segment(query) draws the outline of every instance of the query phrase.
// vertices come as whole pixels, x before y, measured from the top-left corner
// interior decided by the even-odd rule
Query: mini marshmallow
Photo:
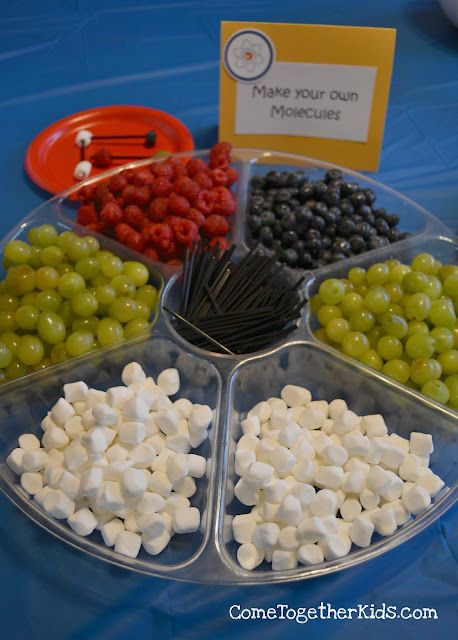
[[[165,472],[158,471],[154,471],[151,477],[149,484],[149,488],[151,491],[159,494],[165,498],[171,493],[173,486]]]
[[[312,544],[324,539],[327,533],[325,526],[321,518],[314,516],[305,518],[298,524],[296,535],[300,544]]]
[[[358,428],[359,424],[359,419],[357,415],[352,411],[347,409],[341,412],[334,420],[334,432],[339,435],[342,436]]]
[[[402,503],[407,510],[414,515],[417,515],[426,509],[431,503],[431,497],[427,490],[423,487],[418,485],[415,485],[404,492],[401,499]]]
[[[62,475],[64,470],[62,467],[52,465],[45,468],[43,475],[45,481],[52,489],[57,489]]]
[[[381,461],[386,449],[389,445],[389,441],[384,437],[375,436],[370,441],[370,447],[368,452],[365,457],[366,461],[371,464],[379,464]]]
[[[145,469],[150,466],[153,462],[156,456],[154,448],[147,444],[143,442],[134,447],[128,454],[129,459],[132,461],[134,467],[140,469]]]
[[[406,452],[391,443],[390,439],[388,439],[388,442],[384,452],[383,453],[380,463],[385,467],[392,470],[397,470],[403,461],[406,456]]]
[[[64,451],[64,457],[66,466],[69,471],[73,471],[77,469],[88,462],[88,453],[85,447],[81,444],[77,442],[72,442]]]
[[[112,426],[118,423],[119,416],[119,412],[111,407],[107,404],[103,403],[97,403],[92,410],[94,417],[99,425],[106,426]]]
[[[166,523],[163,515],[154,512],[150,512],[138,516],[137,521],[140,531],[145,534],[148,538],[153,539],[158,537],[162,535],[166,530]]]
[[[169,479],[173,484],[188,474],[189,469],[187,456],[183,453],[177,453],[172,455],[167,459],[166,466],[166,472]]]
[[[302,514],[301,505],[298,499],[291,495],[286,495],[278,507],[276,517],[283,522],[288,525],[297,526],[302,518]]]
[[[319,409],[315,407],[310,407],[308,406],[303,409],[298,417],[298,423],[301,427],[312,430],[319,429],[323,423],[326,418],[325,413]]]
[[[8,465],[13,472],[18,475],[23,472],[22,461],[23,457],[25,453],[25,450],[19,447],[11,452],[8,456],[6,461]]]
[[[21,485],[24,490],[31,495],[36,495],[43,487],[43,478],[41,474],[37,472],[25,471],[27,472],[22,473],[20,480]]]
[[[394,472],[387,472],[390,474],[391,480],[390,484],[387,490],[380,493],[381,497],[389,502],[396,500],[401,497],[403,491],[404,483]]]
[[[77,382],[65,384],[63,387],[65,399],[68,403],[85,402],[87,397],[88,387],[86,383],[82,381],[77,381]]]
[[[358,429],[350,432],[342,436],[342,445],[346,450],[349,457],[355,456],[359,456],[364,457],[370,452],[371,442],[368,437],[364,435]]]
[[[296,568],[297,564],[297,556],[295,551],[289,551],[281,549],[277,549],[273,552],[272,559],[272,569],[275,571],[283,571],[292,569]]]
[[[91,388],[87,391],[86,402],[88,409],[92,409],[97,403],[106,403],[106,392]]]
[[[335,399],[329,403],[329,413],[330,417],[334,420],[341,414],[348,409],[347,404],[344,399]]]
[[[291,472],[296,481],[307,483],[311,483],[316,474],[317,468],[317,463],[312,460],[300,460],[293,468]]]
[[[137,445],[143,441],[145,432],[143,423],[138,421],[133,421],[129,422],[123,422],[119,428],[119,438],[120,442],[129,444],[133,444]]]
[[[82,421],[82,417],[79,415],[75,415],[66,422],[64,426],[64,430],[71,440],[84,431],[84,427]]]
[[[91,144],[92,140],[93,133],[87,129],[80,129],[76,135],[75,138],[75,143],[77,147],[87,147]]]
[[[31,451],[35,450],[40,449],[40,442],[38,438],[33,434],[29,433],[30,434],[23,434],[19,436],[18,441],[19,447],[25,451]]]
[[[64,457],[64,453],[58,449],[52,448],[47,451],[48,455],[49,466],[50,465],[52,465],[63,466],[65,458]]]
[[[63,491],[57,489],[49,492],[45,497],[43,501],[43,507],[48,514],[57,519],[66,519],[74,513],[75,507],[74,501],[67,496]]]
[[[286,411],[288,410],[288,406],[286,402],[281,398],[275,397],[271,397],[267,399],[268,404],[271,406],[272,410],[277,409],[281,409],[282,411]]]
[[[155,492],[150,491],[146,491],[138,502],[136,507],[138,514],[156,512],[162,511],[165,507],[166,503],[164,497],[159,494]]]
[[[122,382],[127,386],[131,384],[138,383],[143,383],[146,379],[146,375],[142,367],[136,362],[131,362],[124,367],[121,376]]]
[[[190,508],[190,501],[182,495],[172,492],[171,495],[166,498],[165,501],[164,511],[168,513],[172,516],[175,510],[179,508],[183,509],[184,508]]]
[[[124,519],[124,524],[125,528],[127,531],[131,531],[135,533],[139,533],[140,529],[139,530],[137,518],[135,514],[135,512],[131,512],[128,517]]]
[[[37,472],[43,470],[47,466],[48,462],[48,456],[47,452],[43,449],[34,449],[32,450],[26,450],[22,458],[22,467],[24,471],[29,472]]]
[[[327,536],[324,540],[320,541],[318,544],[322,551],[325,560],[334,560],[338,558],[343,557],[349,553],[351,548],[351,541],[349,537],[336,534]]]
[[[362,420],[363,427],[365,430],[366,435],[370,438],[378,437],[386,435],[388,431],[383,417],[381,414],[365,415]]]
[[[178,509],[173,513],[173,528],[175,532],[179,534],[184,533],[190,533],[198,530],[200,522],[200,513],[198,509],[194,507],[188,507],[190,508]]]
[[[137,498],[143,495],[147,488],[147,479],[142,469],[128,468],[122,474],[121,486],[122,490],[127,497],[133,497]]]
[[[164,550],[170,541],[171,537],[169,533],[166,530],[162,535],[158,537],[153,539],[143,535],[141,539],[143,547],[148,554],[153,555],[157,555]]]
[[[84,428],[88,429],[92,427],[96,424],[96,421],[93,415],[91,407],[85,411],[83,413],[81,417],[82,424]]]
[[[390,535],[396,531],[397,527],[394,512],[392,508],[388,508],[384,509],[381,509],[373,515],[372,520],[375,529],[380,535],[385,536]]]
[[[71,404],[64,399],[65,398],[60,398],[51,410],[50,417],[56,424],[60,426],[64,425],[66,421],[70,418],[75,415],[75,411]]]
[[[256,461],[250,464],[247,469],[243,477],[245,483],[249,484],[256,488],[260,488],[266,484],[271,480],[274,470],[272,466],[268,464]]]
[[[116,540],[119,533],[125,530],[123,522],[119,518],[114,518],[109,521],[101,527],[100,531],[106,546],[111,547],[115,545]]]
[[[369,518],[358,515],[353,520],[351,524],[350,534],[350,538],[353,543],[359,547],[368,547],[370,544],[373,532],[374,532],[374,524]]]
[[[297,557],[298,561],[305,565],[312,565],[321,563],[324,559],[323,553],[321,549],[318,545],[314,544],[306,544],[301,546],[300,546],[297,552]]]
[[[148,416],[149,410],[148,406],[144,400],[138,395],[134,395],[133,397],[126,401],[122,408],[122,414],[124,419],[128,422],[143,422],[146,418]]]
[[[180,378],[178,370],[174,368],[170,368],[162,371],[159,375],[157,379],[157,384],[163,393],[168,396],[174,395],[179,391],[180,387]]]
[[[66,470],[64,470],[60,478],[57,488],[64,492],[67,496],[73,500],[77,498],[80,488],[80,478],[76,475]]]
[[[46,431],[42,439],[42,443],[45,449],[50,449],[54,448],[59,449],[63,448],[68,445],[69,441],[69,437],[64,430],[58,427],[54,427]]]
[[[315,490],[314,487],[306,483],[298,482],[291,488],[290,493],[293,496],[298,499],[301,505],[302,509],[309,506],[315,494]]]
[[[277,513],[279,506],[277,503],[270,503],[264,500],[259,507],[259,513],[263,521],[270,521],[275,522],[281,519],[277,517]]]
[[[281,529],[278,539],[278,544],[282,549],[287,550],[296,550],[299,544],[296,534],[297,530],[295,526],[288,526]]]
[[[329,417],[329,405],[327,401],[323,400],[315,400],[317,401],[313,401],[309,402],[307,406],[310,408],[318,409],[319,410],[324,414],[326,419]]]
[[[315,475],[315,483],[320,487],[330,489],[337,489],[341,486],[343,479],[344,472],[341,467],[331,465],[326,467],[320,467]]]
[[[312,400],[312,396],[309,390],[305,388],[299,386],[293,385],[287,385],[282,388],[281,393],[281,397],[286,403],[289,407],[293,407],[304,406]]]
[[[432,438],[432,435],[428,433],[411,432],[410,437],[410,453],[420,456],[430,455],[434,450]]]
[[[401,526],[407,522],[410,518],[410,514],[400,500],[396,500],[394,501],[385,503],[381,508],[381,511],[388,509],[390,509],[393,511],[395,520],[397,526]]]
[[[337,489],[339,490],[334,490],[335,495],[336,493],[338,508],[340,508],[341,507],[347,496],[346,495],[341,489]]]
[[[77,416],[81,417],[86,410],[86,402],[84,401],[77,401],[72,403],[74,409]]]
[[[354,520],[354,518],[361,514],[362,510],[361,504],[357,499],[353,498],[347,498],[340,507],[340,512],[341,516],[345,521],[350,522]]]
[[[288,492],[288,487],[287,483],[283,480],[274,478],[264,485],[262,489],[263,497],[267,502],[276,504],[280,503],[285,496]]]
[[[324,448],[333,444],[332,440],[323,431],[319,430],[310,431],[310,439],[313,449],[314,447],[315,452],[321,455]]]
[[[280,530],[278,524],[271,522],[267,522],[257,526],[253,532],[252,537],[252,541],[255,546],[260,549],[266,549],[274,547],[277,543]]]
[[[320,489],[313,497],[310,506],[311,513],[315,516],[320,517],[324,517],[328,515],[332,515],[335,516],[338,506],[336,493],[328,489]]]
[[[174,483],[173,488],[175,492],[180,494],[187,498],[191,497],[195,494],[196,490],[196,484],[194,480],[191,476],[185,476],[179,480]]]
[[[264,559],[265,555],[264,551],[257,548],[254,544],[250,543],[245,543],[240,546],[237,551],[237,559],[240,565],[243,569],[251,571],[262,563]]]
[[[252,435],[246,434],[241,437],[237,444],[237,451],[246,450],[256,452],[261,442],[258,438]],[[265,447],[264,439],[262,442]],[[274,445],[275,447],[275,442]]]
[[[206,405],[195,404],[192,409],[188,419],[189,429],[191,433],[201,432],[206,430],[210,425],[212,421],[213,417],[213,413],[210,407]]]
[[[252,540],[252,536],[257,524],[255,517],[251,514],[242,514],[235,516],[232,522],[232,527],[234,539],[240,544],[250,543]]]
[[[106,403],[116,410],[121,410],[127,401],[133,397],[133,393],[131,389],[123,386],[119,386],[117,387],[113,387],[107,390],[106,395]]]
[[[193,406],[192,402],[186,398],[180,398],[173,403],[173,408],[178,414],[181,418],[188,419],[192,410]]]
[[[123,530],[119,532],[116,538],[115,547],[115,552],[125,555],[132,558],[136,558],[139,552],[141,546],[142,540],[141,536],[135,533],[128,531]]]
[[[188,474],[194,478],[201,478],[205,474],[206,468],[206,459],[202,456],[194,454],[187,454],[188,469]]]
[[[332,515],[328,515],[321,519],[326,531],[326,535],[334,535],[339,533],[339,523],[344,522],[339,518]]]
[[[103,479],[103,472],[101,468],[90,468],[83,472],[80,479],[80,491],[81,495],[86,496],[95,496],[102,483]]]
[[[91,510],[87,508],[84,508],[74,512],[67,521],[70,526],[77,535],[83,536],[87,536],[91,534],[94,530],[97,524],[97,520]]]
[[[278,435],[278,440],[280,444],[286,447],[292,447],[296,443],[303,432],[302,428],[295,422],[290,421],[281,429]]]
[[[269,422],[271,430],[279,430],[283,428],[289,422],[289,418],[286,409],[280,408],[273,408],[271,414]]]
[[[53,491],[52,487],[47,486],[43,486],[34,496],[34,500],[42,507],[43,507],[44,499],[49,492]]]
[[[361,471],[351,471],[344,473],[343,480],[341,486],[342,491],[346,493],[350,493],[361,494],[365,487],[365,483],[366,475]]]
[[[392,481],[392,476],[385,470],[381,467],[377,465],[372,465],[366,477],[367,487],[375,493],[380,494],[388,490]]]
[[[284,474],[291,470],[296,463],[296,459],[293,453],[287,448],[282,446],[278,446],[270,452],[270,461],[272,465],[280,474]]]
[[[247,417],[257,416],[261,424],[265,422],[270,418],[272,412],[272,408],[268,402],[264,401],[257,404],[248,412]]]
[[[82,439],[82,445],[86,448],[88,453],[92,454],[96,454],[103,453],[107,448],[107,443],[104,432],[99,428],[95,427],[85,433]]]
[[[301,428],[302,434],[295,443],[292,448],[292,451],[295,456],[297,460],[305,460],[303,459],[312,460],[315,456],[315,450],[311,443],[309,433],[307,432],[303,432]]]
[[[154,460],[151,466],[152,471],[157,471],[166,472],[166,467],[168,458],[174,455],[173,452],[166,448],[154,459]]]
[[[402,437],[395,433],[391,433],[389,436],[389,442],[406,453],[406,454],[409,453],[410,449],[410,443],[408,439]]]
[[[103,508],[113,511],[121,509],[125,504],[125,500],[122,493],[120,483],[112,480],[107,480],[103,486],[102,499]]]
[[[166,436],[166,446],[171,450],[177,453],[189,453],[191,447],[195,448],[199,447],[202,442],[206,439],[207,435],[205,434],[202,436],[195,438],[191,437],[187,434],[182,433],[178,433],[171,436]]]
[[[348,457],[347,451],[344,447],[332,444],[333,445],[328,445],[321,450],[321,454],[323,461],[327,464],[337,466],[341,466],[347,461]]]
[[[48,413],[45,417],[41,422],[41,427],[43,431],[46,431],[54,427],[57,427],[56,423],[52,420],[50,413],[49,411]]]
[[[416,482],[420,478],[421,474],[421,462],[419,458],[414,454],[407,454],[399,467],[399,475],[403,480],[407,481]]]
[[[240,422],[243,435],[244,434],[249,434],[257,436],[261,433],[261,428],[258,416],[251,416]]]
[[[444,482],[440,477],[433,473],[426,474],[422,474],[417,481],[417,485],[423,488],[428,492],[431,497],[435,496],[442,488],[444,486]]]
[[[334,444],[341,444],[341,439],[338,435],[333,433],[334,429],[334,420],[329,418],[326,418],[323,422],[321,429],[325,434],[329,435],[331,439]]]
[[[357,457],[350,457],[343,467],[345,472],[349,472],[358,471],[362,472],[365,475],[370,471],[370,465],[362,459]]]

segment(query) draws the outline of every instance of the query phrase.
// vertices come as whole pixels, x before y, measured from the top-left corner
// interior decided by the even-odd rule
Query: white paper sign
[[[279,134],[363,142],[367,140],[373,93],[377,69],[373,67],[341,65],[278,62],[273,64],[267,75],[258,81],[250,83],[237,83],[236,118],[236,134]]]

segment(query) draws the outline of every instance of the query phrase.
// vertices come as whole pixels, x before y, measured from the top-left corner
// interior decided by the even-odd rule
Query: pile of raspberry
[[[77,222],[92,230],[112,238],[153,260],[175,264],[181,262],[187,248],[204,238],[224,249],[228,246],[225,237],[230,228],[228,218],[235,212],[236,202],[230,189],[237,179],[237,171],[230,166],[231,144],[221,141],[211,149],[208,162],[200,158],[193,158],[188,161],[172,157],[138,169],[127,169],[98,184],[81,187],[78,194],[80,205],[77,215]]]

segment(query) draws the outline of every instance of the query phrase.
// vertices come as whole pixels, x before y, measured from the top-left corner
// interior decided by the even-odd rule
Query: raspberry
[[[167,260],[166,264],[173,266],[181,266],[183,261],[177,258],[172,258],[174,259]]]
[[[100,205],[101,203],[101,207],[103,207],[107,204],[111,202],[116,202],[116,198],[114,194],[112,192],[108,191],[102,195]]]
[[[149,202],[151,198],[151,192],[149,186],[145,185],[141,187],[134,187],[134,191],[132,195],[132,203],[137,205],[141,207],[145,207]]]
[[[167,224],[153,223],[143,229],[142,237],[146,242],[147,245],[151,246],[161,253],[168,251],[173,241],[173,232],[171,227]]]
[[[232,167],[229,167],[226,172],[227,182],[226,186],[229,188],[231,185],[235,183],[238,177],[238,173],[236,169]]]
[[[132,232],[134,232],[134,229],[129,225],[125,223],[120,223],[116,225],[114,229],[115,233],[115,238],[120,242],[124,244],[125,242],[126,237]]]
[[[128,184],[123,190],[121,196],[124,201],[125,205],[134,204],[134,194],[136,190],[135,186],[131,184]]]
[[[143,252],[145,256],[146,257],[151,260],[157,262],[160,260],[159,255],[155,249],[148,247]]]
[[[174,240],[172,240],[170,244],[163,250],[161,252],[161,257],[169,263],[169,261],[174,259],[177,257],[178,253],[178,248]]]
[[[161,197],[157,198],[150,203],[148,211],[148,216],[152,221],[157,222],[162,222],[167,215],[168,207],[168,198]]]
[[[175,181],[173,187],[173,191],[178,194],[186,198],[190,203],[194,202],[197,198],[200,192],[200,187],[193,181],[189,177],[185,176],[179,176]]]
[[[112,176],[108,182],[108,187],[112,193],[116,195],[120,194],[128,184],[126,177],[121,173]]]
[[[171,193],[169,200],[168,210],[171,214],[183,217],[189,212],[190,205],[187,199],[175,193]]]
[[[176,158],[169,158],[164,162],[171,167],[173,172],[173,176],[176,178],[180,176],[187,176],[187,170],[185,164],[180,160]]]
[[[185,167],[187,167],[188,175],[192,177],[199,173],[205,172],[208,170],[208,166],[206,162],[200,158],[192,158]]]
[[[221,169],[211,169],[208,174],[212,181],[214,186],[225,186],[227,183],[227,175],[225,171]]]
[[[154,177],[152,176],[150,171],[146,169],[144,169],[136,173],[134,180],[134,185],[137,186],[151,185],[154,181]]]
[[[229,224],[226,218],[220,215],[212,214],[206,218],[205,223],[203,228],[208,238],[214,238],[220,236],[224,236],[229,230]]]
[[[93,203],[88,203],[90,204],[85,204],[81,205],[77,213],[76,222],[84,226],[88,226],[89,224],[98,223],[98,216],[95,207]]]
[[[213,182],[208,174],[209,173],[202,173],[204,172],[194,175],[193,180],[201,189],[210,190],[213,186]]]
[[[145,245],[140,233],[136,231],[132,231],[125,237],[124,244],[131,249],[140,252],[144,250]]]
[[[221,141],[214,145],[210,151],[210,157],[222,155],[226,156],[229,160],[232,149],[232,145],[228,142]]]
[[[89,203],[93,201],[95,197],[95,186],[93,185],[89,185],[82,187],[78,192],[78,198],[80,202],[85,203]]]
[[[142,210],[136,205],[128,205],[124,210],[124,222],[130,225],[135,229],[141,229],[143,225],[145,220],[145,216]]]
[[[228,189],[224,187],[215,187],[212,191],[214,198],[213,213],[225,216],[228,216],[234,213],[236,209],[236,203],[234,197]]]
[[[103,225],[99,222],[94,222],[96,223],[91,223],[87,225],[86,224],[87,229],[98,233],[102,233],[103,231]]]
[[[210,246],[212,247],[217,245],[221,251],[222,251],[226,250],[229,246],[229,242],[223,237],[215,237],[210,240],[209,245]]]
[[[156,162],[152,163],[150,170],[152,174],[156,177],[163,177],[169,180],[174,176],[173,168],[168,164],[163,161],[160,162]]]
[[[100,213],[100,217],[103,223],[110,225],[117,225],[121,221],[123,217],[123,213],[121,208],[117,204],[113,202],[108,202],[102,209]]]
[[[213,192],[206,190],[200,191],[200,193],[196,201],[195,206],[198,210],[206,216],[212,213],[213,204],[215,199]]]
[[[191,247],[193,243],[199,241],[199,235],[198,228],[196,224],[190,220],[183,219],[173,227],[173,232],[177,243],[187,246],[187,247]]]
[[[133,169],[127,169],[122,171],[119,175],[121,175],[126,179],[129,184],[131,184],[134,182],[136,175],[136,171]]]
[[[151,187],[151,192],[153,197],[164,197],[168,196],[171,192],[173,188],[172,183],[166,178],[160,176],[153,180]]]
[[[203,226],[205,222],[205,217],[199,210],[192,207],[191,207],[188,212],[187,216],[186,217],[187,219],[193,221],[199,228]]]
[[[228,156],[222,154],[218,155],[211,156],[209,163],[209,167],[212,169],[221,169],[226,170],[229,166],[229,160]]]

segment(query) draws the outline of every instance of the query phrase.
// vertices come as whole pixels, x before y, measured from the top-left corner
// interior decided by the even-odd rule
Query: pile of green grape
[[[0,382],[17,378],[68,358],[83,355],[100,346],[112,345],[147,331],[150,326],[150,319],[157,302],[157,289],[149,283],[149,273],[145,265],[136,261],[124,261],[109,251],[101,250],[98,240],[90,236],[81,237],[70,231],[59,233],[53,225],[45,224],[28,230],[28,243],[20,240],[12,240],[5,247],[3,260],[6,276],[0,283]]]
[[[431,399],[458,409],[458,265],[440,263],[432,254],[421,253],[414,258],[409,266],[395,259],[371,265],[367,270],[357,267],[350,269],[346,278],[339,279],[333,278],[323,281],[318,292],[310,301],[311,309],[321,326],[315,333],[318,338],[367,365],[381,371],[401,383],[420,390]]]

